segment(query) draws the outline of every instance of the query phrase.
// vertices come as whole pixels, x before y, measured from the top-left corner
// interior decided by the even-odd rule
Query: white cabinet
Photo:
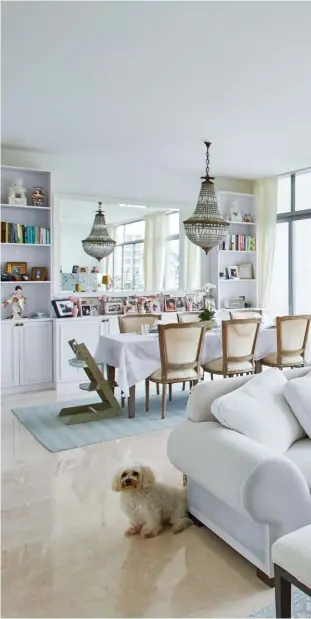
[[[1,385],[2,389],[19,386],[19,348],[18,344],[19,340],[19,330],[20,328],[10,322],[6,323],[2,323],[1,328]]]
[[[54,374],[56,385],[61,383],[80,382],[85,378],[83,370],[79,370],[69,365],[69,359],[73,358],[74,354],[68,342],[73,339],[80,343],[84,343],[87,347],[92,355],[94,354],[97,346],[100,335],[104,334],[104,324],[99,319],[85,318],[69,319],[59,319],[54,321]]]
[[[52,386],[53,378],[53,367],[52,360],[53,356],[52,343],[52,321],[30,321],[25,320],[20,322],[1,322],[1,386],[5,394],[6,393],[44,388],[48,385]]]
[[[20,385],[26,385],[48,383],[52,381],[52,373],[53,369],[52,356],[52,322],[34,322],[25,325],[20,328]]]

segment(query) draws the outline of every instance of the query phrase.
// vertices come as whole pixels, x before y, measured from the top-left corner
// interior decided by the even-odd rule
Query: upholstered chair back
[[[280,358],[288,356],[292,357],[294,355],[301,356],[303,361],[307,341],[310,327],[311,315],[298,315],[296,316],[289,316],[277,317],[276,321],[277,331],[277,351]]]
[[[133,314],[123,315],[118,317],[119,324],[119,328],[121,333],[140,333],[142,325],[149,325],[149,327],[153,327],[154,323],[161,319],[161,314]]]
[[[229,321],[222,321],[222,328],[223,356],[225,366],[228,362],[243,361],[249,361],[253,362],[254,356],[254,352],[258,335],[261,319],[259,318],[255,318],[245,319],[233,319]]]
[[[163,376],[167,375],[168,370],[182,371],[196,368],[200,373],[200,366],[206,328],[202,323],[187,323],[185,324],[177,324],[159,325],[159,338],[162,374]]]
[[[199,321],[199,312],[184,312],[182,313],[178,313],[177,316],[178,323],[183,324],[187,323],[191,323]]]

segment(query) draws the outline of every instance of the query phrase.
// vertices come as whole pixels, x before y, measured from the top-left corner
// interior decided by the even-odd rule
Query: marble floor
[[[115,468],[124,456],[148,460],[153,466],[159,479],[176,486],[182,483],[181,475],[170,464],[166,456],[167,430],[54,454],[45,450],[17,420],[10,411],[12,407],[50,402],[56,399],[55,391],[4,397],[2,403],[2,617],[84,617],[88,618],[111,617],[244,617],[273,601],[273,593],[256,578],[255,569],[219,539],[203,528],[192,527],[176,536],[169,529],[155,539],[127,538],[123,535],[127,522],[119,507],[119,496],[111,491],[111,481]]]

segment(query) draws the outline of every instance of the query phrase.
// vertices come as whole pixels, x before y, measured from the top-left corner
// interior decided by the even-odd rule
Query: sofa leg
[[[258,568],[257,569],[257,577],[265,584],[269,587],[272,588],[274,588],[275,584],[275,580],[273,576],[273,578],[268,577],[268,575],[266,574]]]

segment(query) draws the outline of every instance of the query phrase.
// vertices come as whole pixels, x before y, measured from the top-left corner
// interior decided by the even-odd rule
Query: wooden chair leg
[[[213,373],[211,373],[210,375],[212,382],[213,380]]]
[[[182,391],[185,391],[186,385],[186,384],[184,381],[182,384]]]
[[[124,408],[125,406],[126,401],[126,397],[122,391],[121,394],[121,407]]]
[[[159,383],[156,383],[156,392],[158,396],[160,393],[160,388]]]
[[[146,408],[146,412],[149,412],[150,406],[150,383],[148,377],[145,381],[145,392]],[[158,388],[158,385],[157,386]]]
[[[284,576],[282,572],[278,566],[275,566],[275,594],[276,616],[278,618],[286,618],[291,617],[291,584]]]
[[[172,383],[169,383],[169,401],[172,401]]]
[[[166,407],[166,399],[167,389],[167,385],[168,384],[164,383],[162,385],[162,419],[166,418],[165,417]]]

